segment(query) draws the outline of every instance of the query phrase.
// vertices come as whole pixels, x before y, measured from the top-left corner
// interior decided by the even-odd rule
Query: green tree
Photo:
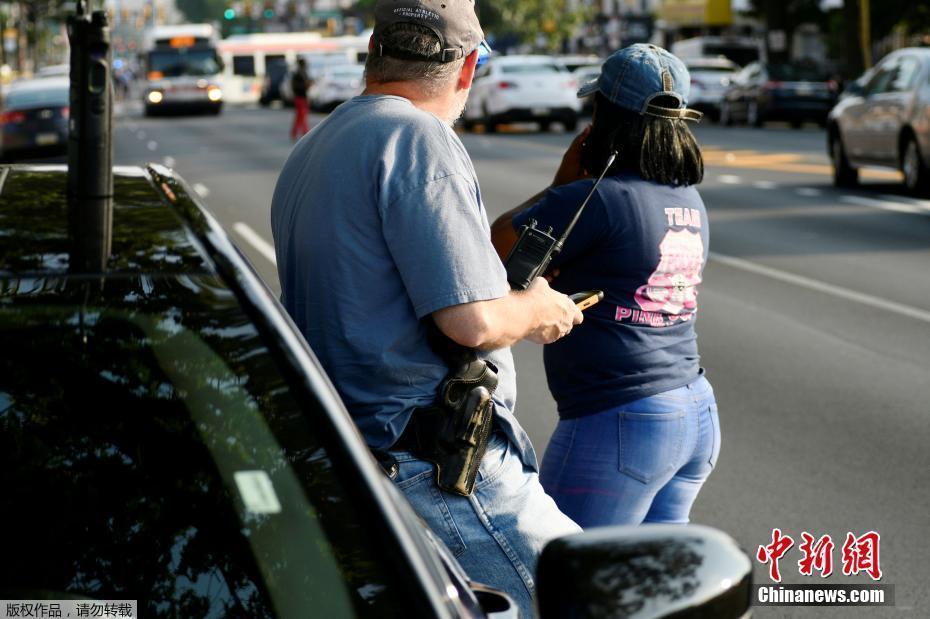
[[[489,25],[484,29],[499,35],[506,34],[516,35],[522,42],[537,46],[539,42],[543,43],[542,47],[551,51],[557,51],[562,41],[571,37],[579,24],[590,17],[591,7],[581,7],[572,11],[568,10],[566,0],[513,0],[506,2],[496,2],[486,11]],[[482,13],[483,20],[486,13]]]
[[[220,20],[227,5],[226,0],[176,0],[176,7],[183,13],[189,22],[202,22]]]

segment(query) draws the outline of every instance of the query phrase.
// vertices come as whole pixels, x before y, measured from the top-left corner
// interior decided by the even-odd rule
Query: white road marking
[[[908,204],[912,204],[922,210],[930,212],[930,201],[926,200],[923,200],[901,196],[880,195],[879,198],[883,200],[898,201]]]
[[[880,200],[858,196],[841,196],[840,201],[851,204],[895,212],[913,214],[917,214],[927,212],[926,210],[916,205],[903,203],[895,201]]]
[[[192,188],[200,197],[204,198],[208,197],[210,191],[208,187],[201,183],[195,183]]]
[[[741,177],[734,175],[718,175],[718,181],[723,184],[736,185],[741,183],[742,181]]]
[[[241,222],[237,222],[232,225],[234,231],[238,234],[264,257],[276,266],[276,258],[273,246],[266,241],[257,233],[245,223]]]
[[[738,258],[711,252],[708,257],[714,261],[735,268],[836,297],[925,322],[930,323],[930,311],[898,303],[817,280],[783,271]]]
[[[170,168],[174,168],[176,163],[176,161],[173,157],[169,156],[167,156],[163,158],[163,165],[166,167]]]
[[[754,188],[765,190],[771,190],[777,188],[777,183],[770,181],[756,181],[752,183]]]
[[[148,150],[153,151],[157,150],[158,146],[157,142],[153,140],[150,140],[147,144],[147,146]]]
[[[801,196],[806,197],[817,197],[821,196],[823,192],[819,189],[802,187],[796,189],[796,193]]]

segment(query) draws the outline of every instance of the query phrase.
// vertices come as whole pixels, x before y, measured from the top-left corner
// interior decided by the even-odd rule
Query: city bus
[[[143,99],[146,116],[171,109],[180,109],[220,114],[224,99],[221,84],[221,60],[217,50],[218,36],[215,28],[209,24],[185,24],[153,27],[144,34],[143,60],[146,78]]]
[[[219,42],[218,47],[223,66],[222,81],[225,99],[231,103],[254,103],[260,100],[263,79],[277,68],[286,72],[288,67],[293,67],[298,56],[306,58],[312,71],[317,67],[341,63],[356,63],[364,60],[367,53],[368,35],[327,37],[315,32],[295,32],[291,33],[260,33],[233,35]]]

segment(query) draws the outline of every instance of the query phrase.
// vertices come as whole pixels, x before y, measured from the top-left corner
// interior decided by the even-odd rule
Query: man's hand
[[[576,136],[569,147],[564,154],[559,168],[551,185],[556,186],[567,184],[582,179],[592,177],[583,167],[581,159],[582,151],[582,144],[589,134],[591,130],[591,125],[588,125]]]
[[[541,276],[534,280],[523,294],[531,298],[532,305],[537,311],[536,327],[528,333],[527,339],[540,344],[547,344],[555,341],[568,334],[574,325],[582,323],[583,315],[569,297],[550,288],[546,279]]]

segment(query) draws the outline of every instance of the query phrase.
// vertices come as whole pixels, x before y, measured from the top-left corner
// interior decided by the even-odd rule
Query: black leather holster
[[[415,409],[406,429],[392,449],[403,449],[436,465],[436,482],[441,489],[464,496],[472,495],[479,466],[486,450],[493,423],[493,404],[491,397],[497,385],[497,369],[493,364],[474,355],[474,359],[465,362],[451,372],[441,384],[437,406]]]

